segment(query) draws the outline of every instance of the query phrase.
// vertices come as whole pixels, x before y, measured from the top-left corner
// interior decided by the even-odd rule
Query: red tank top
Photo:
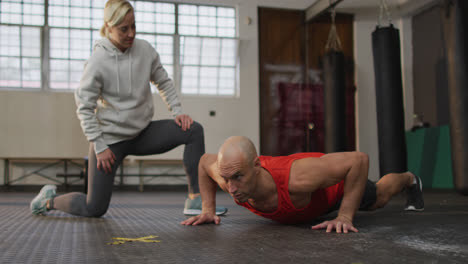
[[[311,194],[311,202],[303,208],[299,209],[295,208],[291,201],[288,188],[289,184],[289,175],[292,164],[294,160],[310,157],[321,157],[324,153],[298,153],[293,155],[276,157],[264,156],[260,156],[261,165],[271,174],[277,186],[278,198],[278,206],[275,212],[265,213],[257,210],[247,202],[240,203],[235,200],[236,203],[246,208],[257,215],[283,223],[293,223],[308,222],[319,216],[328,212],[343,196],[343,192],[344,180],[335,185],[323,189],[319,189]]]

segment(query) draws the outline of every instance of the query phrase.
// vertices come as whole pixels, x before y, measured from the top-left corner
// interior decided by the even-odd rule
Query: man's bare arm
[[[186,225],[196,225],[206,223],[210,223],[214,222],[216,224],[220,224],[220,218],[216,214],[216,197],[217,183],[215,180],[215,174],[212,170],[212,166],[215,166],[217,155],[213,154],[204,154],[201,158],[199,164],[198,170],[199,176],[199,182],[200,192],[202,199],[202,214],[197,216],[192,217],[180,223]]]
[[[214,173],[210,171],[212,165],[216,163],[217,155],[213,154],[204,154],[200,160],[199,167],[199,182],[200,192],[202,199],[202,214],[205,213],[215,214],[216,206],[216,197],[217,183],[214,178]]]
[[[319,188],[325,188],[338,183],[344,179],[344,193],[341,205],[336,220],[328,221],[313,227],[315,229],[326,228],[329,233],[334,227],[338,233],[342,231],[347,233],[348,229],[357,233],[357,229],[353,226],[352,221],[361,201],[368,175],[368,158],[366,154],[359,152],[344,152],[340,153],[327,154],[318,159],[303,159],[295,162],[292,173],[296,179],[290,187],[290,191],[313,192]]]

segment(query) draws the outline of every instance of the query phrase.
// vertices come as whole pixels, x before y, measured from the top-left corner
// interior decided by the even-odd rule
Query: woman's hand
[[[96,155],[97,159],[97,167],[99,170],[103,170],[107,173],[111,173],[112,172],[112,168],[116,159],[114,153],[109,149],[111,148],[107,148],[107,149],[102,152],[101,152]]]
[[[177,116],[176,115],[175,121],[177,125],[181,127],[183,131],[185,131],[189,129],[193,122],[192,118],[188,115],[182,114]]]

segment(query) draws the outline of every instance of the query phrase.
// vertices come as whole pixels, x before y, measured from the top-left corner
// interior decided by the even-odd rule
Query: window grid
[[[5,24],[28,25],[33,25],[42,26],[44,23],[44,0],[25,0],[21,1],[7,0],[2,0],[0,3],[0,23]]]
[[[40,28],[36,27],[18,26],[12,26],[0,25],[0,87],[5,88],[32,88],[37,89],[41,87],[40,68],[41,70],[40,49],[40,42],[35,41],[31,41],[31,39],[40,38]]]
[[[236,54],[237,44],[237,39],[221,38],[191,37],[181,37],[181,55],[180,61],[183,77],[181,85],[181,91],[183,94],[200,95],[236,95],[237,79],[237,65],[235,59],[226,58],[225,54]],[[232,85],[228,85],[229,81]]]
[[[182,35],[204,36],[219,37],[235,37],[235,13],[233,8],[209,6],[189,5],[181,4],[179,7],[179,33]]]
[[[48,60],[49,78],[43,89],[74,89],[78,87],[84,63],[89,57],[95,40],[100,39],[99,30],[102,25],[104,6],[107,0],[49,0],[47,7],[44,0],[0,0],[0,28],[17,26],[17,39],[4,32],[0,34],[0,71],[0,88],[41,88],[41,69],[48,66],[40,65],[43,59]],[[235,96],[237,92],[237,62],[236,17],[234,8],[226,7],[142,1],[130,1],[134,7],[137,27],[137,37],[148,40],[159,53],[163,64],[170,77],[175,81],[182,94],[199,95],[228,95]],[[49,51],[44,54],[48,58],[41,58],[41,42],[49,45]],[[35,29],[35,40],[22,36],[31,28]],[[41,38],[41,27],[49,24],[48,34]],[[184,41],[189,37],[194,39],[190,42]],[[196,47],[190,47],[193,41]]]

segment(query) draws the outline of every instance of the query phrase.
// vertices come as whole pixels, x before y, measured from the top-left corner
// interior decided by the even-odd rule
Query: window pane
[[[40,34],[40,28],[34,27],[4,26],[0,26],[0,87],[13,88],[40,88],[41,86]]]
[[[182,68],[182,76],[183,76],[182,80],[181,89],[182,93],[187,94],[196,94],[198,93],[199,81],[199,67],[185,66],[183,67]]]
[[[44,25],[44,0],[39,1],[30,1],[12,0],[7,1],[0,1],[0,22],[7,24],[37,25]]]
[[[217,90],[218,84],[217,82],[218,78],[218,68],[214,67],[201,67],[200,72],[200,89],[199,93],[202,94],[213,95],[217,94]]]
[[[233,39],[223,39],[222,41],[221,56],[221,61],[220,65],[225,66],[230,66],[234,67],[236,65],[237,57],[237,40]]]
[[[93,28],[97,29],[101,27],[103,23],[103,9],[105,1],[101,0],[85,1],[51,0],[48,7],[49,13],[49,25],[52,27],[88,28]]]
[[[206,36],[216,36],[216,7],[206,7],[200,6],[199,11],[199,24],[200,26],[199,35]]]
[[[179,5],[179,14],[178,18],[179,28],[179,33],[183,35],[210,36],[229,37],[235,37],[236,33],[235,15],[234,8],[217,7],[209,6],[183,5]]]
[[[70,58],[73,59],[85,59],[89,58],[91,49],[91,32],[88,30],[70,30]]]
[[[75,89],[79,87],[79,83],[84,69],[84,66],[85,60],[77,60],[75,61],[70,61],[70,89]]]
[[[89,28],[91,24],[91,19],[89,6],[88,8],[75,7],[71,7],[70,10],[71,15],[70,22],[70,26],[76,28]]]
[[[50,29],[50,57],[53,58],[69,58],[69,30],[63,29]]]
[[[221,41],[220,39],[203,39],[202,51],[201,62],[202,65],[210,65],[215,66],[219,65],[220,59],[220,53],[221,49],[220,45]]]
[[[233,95],[235,94],[236,80],[236,72],[235,68],[220,68],[220,71],[219,76],[220,74],[219,83],[219,94],[226,95]]]
[[[48,8],[49,8],[49,15],[48,20],[49,26],[54,27],[69,27],[70,23],[69,22],[70,13],[70,9],[68,6],[64,6],[60,5],[61,6],[55,6],[50,4]]]
[[[181,56],[180,61],[182,65],[198,65],[200,62],[200,58],[201,40],[200,38],[186,37],[185,38],[181,38]]]
[[[69,61],[67,60],[51,60],[50,63],[50,87],[53,89],[68,89],[69,87]]]
[[[106,1],[107,0],[94,0],[92,1],[91,20],[91,25],[93,29],[100,29],[104,23],[104,8]]]
[[[20,56],[20,28],[16,26],[0,26],[0,56]]]
[[[41,86],[41,77],[40,64],[40,60],[39,58],[35,59],[31,58],[23,58],[22,63],[22,87],[27,88],[40,88]]]
[[[197,9],[198,10],[197,6],[193,5],[179,5],[179,14],[182,15],[197,15],[198,13]]]
[[[171,34],[175,33],[175,5],[167,3],[156,3],[152,2],[136,1],[134,6],[135,12],[135,16],[137,32],[154,33],[166,33]]]
[[[160,55],[163,66],[166,67],[166,65],[173,65],[174,59],[174,53],[173,49],[174,49],[173,43],[174,41],[172,36],[157,36],[156,39],[156,49]]]
[[[200,37],[180,37],[181,53],[181,57],[180,61],[183,70],[182,75],[182,93],[187,94],[218,95],[227,95],[232,96],[236,94],[237,50],[237,40],[229,38],[228,39]]]
[[[24,27],[26,28],[22,28],[22,56],[31,57],[40,57],[40,29],[38,28],[28,28]]]
[[[78,87],[83,69],[84,61],[89,58],[91,49],[91,41],[92,35],[97,33],[95,31],[72,29],[70,30],[53,28],[50,32],[50,59],[50,81],[51,79],[50,87],[53,89],[74,89]]]
[[[17,58],[0,57],[0,87],[11,87],[9,88],[21,87],[21,75],[20,60],[21,59]]]

